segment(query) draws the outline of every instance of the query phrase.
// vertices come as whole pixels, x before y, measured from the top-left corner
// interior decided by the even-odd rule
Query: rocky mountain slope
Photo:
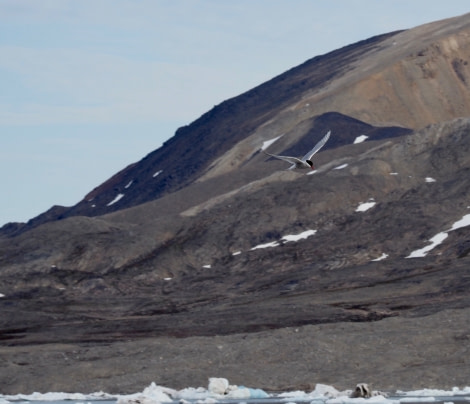
[[[205,385],[208,376],[223,376],[240,385],[251,382],[268,389],[299,388],[323,381],[345,389],[360,381],[373,382],[377,388],[451,387],[468,381],[470,285],[470,120],[467,106],[470,51],[465,40],[470,20],[470,15],[374,38],[314,59],[242,95],[220,105],[180,131],[160,149],[115,175],[73,208],[55,208],[24,226],[4,227],[0,245],[0,343],[2,392],[63,389],[121,391],[138,390],[152,381],[174,387]],[[316,172],[286,172],[286,163],[267,157],[261,150],[302,156],[328,129],[333,132],[330,142],[315,158]],[[189,167],[180,164],[197,156]],[[433,73],[423,77],[424,67]]]
[[[250,162],[252,156],[264,141],[283,135],[283,142],[278,144],[286,148],[295,148],[301,138],[307,136],[312,143],[311,122],[323,114],[334,111],[375,126],[419,129],[430,124],[467,115],[470,105],[468,86],[470,79],[469,53],[470,17],[464,16],[436,22],[405,31],[378,36],[311,59],[300,65],[245,93],[221,103],[189,125],[178,129],[173,138],[138,162],[127,167],[93,190],[78,204],[70,208],[56,206],[39,217],[32,219],[26,229],[44,222],[77,215],[96,216],[144,203],[183,188],[193,182],[229,173]],[[3,229],[3,234],[15,234],[25,226],[9,225]]]

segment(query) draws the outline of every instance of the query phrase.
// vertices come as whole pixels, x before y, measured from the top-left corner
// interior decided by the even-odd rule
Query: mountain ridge
[[[470,176],[470,110],[457,119],[453,107],[442,112],[447,119],[408,128],[400,122],[411,114],[424,123],[436,108],[461,102],[462,94],[425,104],[414,101],[436,95],[428,90],[459,87],[469,95],[470,78],[465,61],[470,60],[470,48],[464,45],[470,14],[397,33],[376,37],[317,58],[313,73],[309,64],[278,77],[281,88],[291,89],[277,102],[275,87],[266,86],[274,99],[265,101],[250,118],[244,104],[237,104],[237,97],[213,109],[141,161],[122,170],[73,208],[55,207],[25,227],[11,225],[0,239],[0,350],[5,370],[0,373],[5,391],[76,388],[113,391],[144,386],[153,380],[171,386],[190,386],[220,374],[237,384],[246,383],[247,368],[259,388],[278,389],[322,382],[348,388],[348,383],[367,380],[379,388],[416,388],[422,385],[453,386],[466,378],[470,303],[470,226],[453,227],[470,214],[468,195]],[[344,104],[359,111],[378,94],[387,101],[374,107],[385,115],[401,109],[399,94],[409,109],[405,115],[397,114],[397,126],[373,124],[339,110],[321,111],[329,106]],[[314,158],[316,171],[286,171],[286,163],[270,158],[261,152],[304,154],[328,130],[333,131],[329,142]],[[198,163],[179,179],[186,168],[177,158],[199,155]],[[443,49],[447,39],[462,34],[457,47]],[[423,60],[429,57],[433,74],[423,78]],[[312,105],[312,99],[328,92],[330,99]],[[352,73],[370,77],[368,82],[348,79]],[[405,78],[415,94],[395,82]],[[391,78],[388,91],[375,83]],[[286,351],[295,352],[296,363],[285,358]],[[157,156],[173,150],[167,157],[168,167]],[[390,77],[405,58],[402,73]],[[402,37],[404,50],[392,42]],[[415,49],[433,49],[422,56]],[[359,95],[368,88],[371,92],[364,99]],[[259,350],[259,344],[279,349]],[[463,63],[452,64],[458,54]],[[67,352],[67,362],[59,352]],[[184,351],[184,362],[177,354]]]

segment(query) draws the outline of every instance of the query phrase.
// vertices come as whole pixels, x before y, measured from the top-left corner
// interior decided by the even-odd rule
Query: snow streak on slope
[[[112,201],[107,204],[107,206],[110,206],[116,203],[125,196],[121,193],[117,195]]]
[[[368,202],[361,203],[356,209],[356,212],[364,212],[370,209],[374,206],[375,206],[376,202],[375,202],[372,197]]]
[[[262,144],[261,149],[263,151],[265,150],[280,138],[283,136],[281,135],[277,137],[263,142],[263,146]]]
[[[430,251],[440,244],[448,237],[448,233],[455,230],[463,227],[470,226],[470,214],[466,214],[459,220],[455,222],[449,230],[442,232],[437,234],[429,240],[431,244],[427,246],[412,252],[405,258],[416,258],[425,257],[429,251]]]
[[[250,251],[258,249],[274,247],[282,245],[284,243],[289,242],[293,242],[308,238],[309,237],[313,235],[318,231],[316,230],[308,230],[296,235],[289,235],[283,236],[280,240],[258,245],[250,249]]]

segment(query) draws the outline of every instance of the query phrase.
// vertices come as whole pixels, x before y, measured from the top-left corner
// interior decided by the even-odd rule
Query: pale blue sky
[[[56,204],[70,206],[78,202],[92,189],[129,164],[139,160],[171,137],[179,126],[188,124],[218,103],[237,95],[313,57],[372,36],[470,12],[469,0],[388,0],[78,0],[0,0],[0,164],[3,194],[0,200],[0,225],[12,221],[26,221]]]

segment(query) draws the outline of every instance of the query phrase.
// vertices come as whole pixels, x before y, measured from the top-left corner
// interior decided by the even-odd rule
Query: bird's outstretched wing
[[[312,156],[316,153],[323,147],[330,137],[331,131],[327,131],[329,132],[315,145],[313,149],[308,152],[302,159],[302,161],[304,161],[311,160]]]
[[[282,160],[286,161],[292,164],[302,163],[302,161],[298,158],[289,156],[285,156],[275,155],[263,151],[266,155]]]

